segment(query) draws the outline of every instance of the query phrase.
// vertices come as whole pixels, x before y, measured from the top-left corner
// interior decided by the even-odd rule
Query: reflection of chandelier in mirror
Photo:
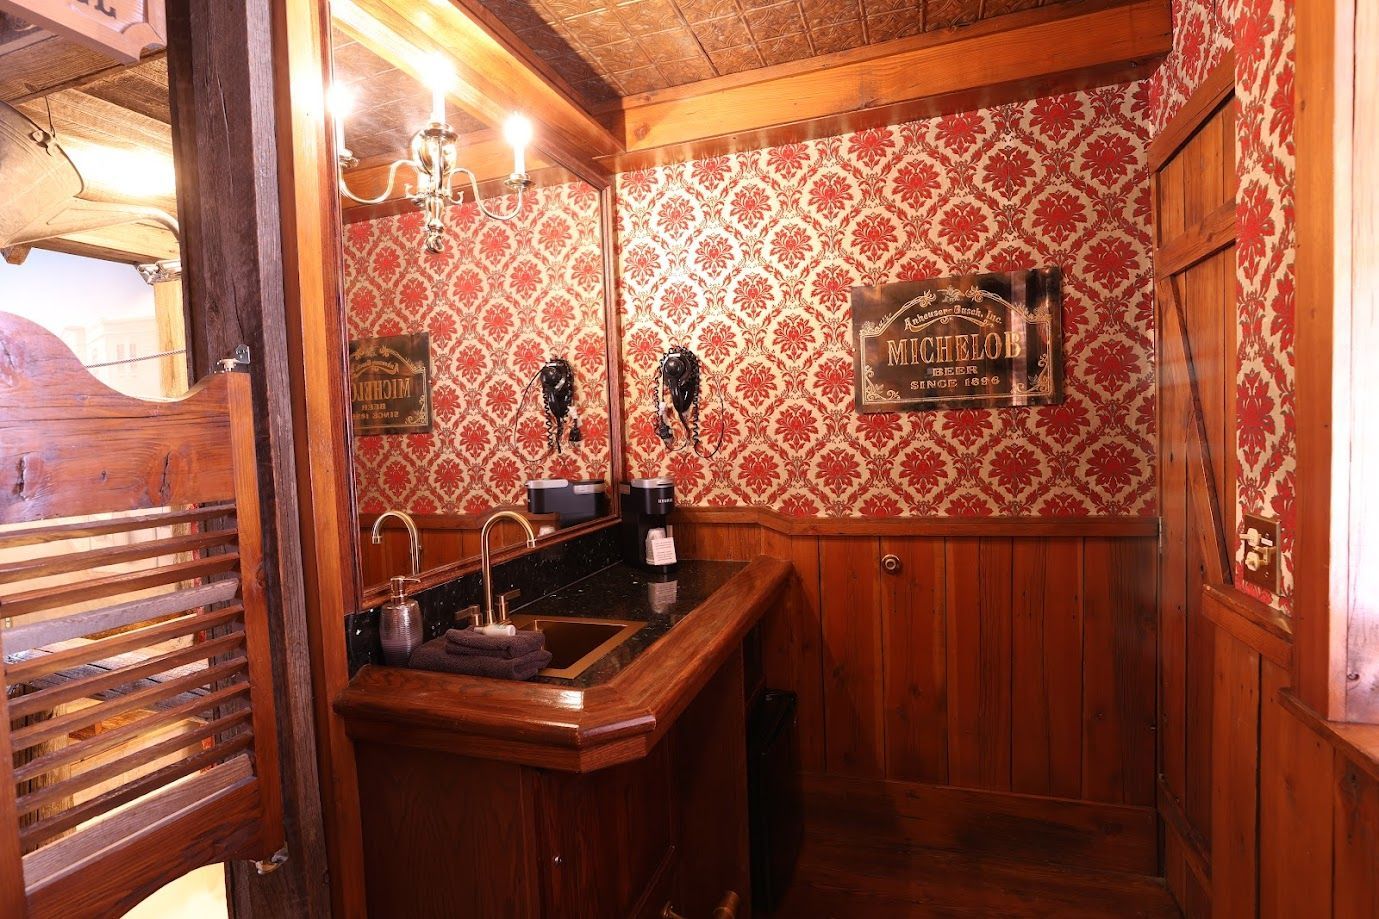
[[[444,212],[445,206],[463,204],[463,191],[453,192],[452,185],[456,173],[464,173],[468,178],[476,205],[486,217],[504,221],[513,219],[521,211],[524,191],[533,184],[526,172],[525,153],[533,134],[531,122],[519,113],[510,116],[504,126],[504,136],[514,153],[513,172],[504,179],[504,186],[516,195],[514,204],[506,213],[489,209],[480,198],[478,178],[472,170],[456,163],[458,134],[446,120],[445,99],[455,80],[455,74],[443,57],[435,54],[424,63],[423,76],[432,93],[432,108],[429,124],[412,135],[409,158],[394,161],[389,165],[386,188],[375,198],[358,197],[348,187],[344,172],[358,163],[344,144],[344,121],[352,102],[349,90],[336,84],[329,90],[329,103],[335,127],[340,192],[351,200],[366,205],[382,203],[393,196],[398,171],[406,166],[416,173],[417,187],[405,186],[402,194],[421,207],[425,216],[425,248],[433,253],[443,251],[442,234],[445,229]]]

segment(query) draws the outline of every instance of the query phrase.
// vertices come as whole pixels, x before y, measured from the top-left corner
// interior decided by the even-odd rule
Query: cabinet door
[[[750,857],[747,808],[747,770],[743,656],[739,651],[730,657],[680,717],[665,744],[671,748],[675,792],[681,808],[677,851],[680,881],[674,906],[679,914],[689,917],[708,917],[727,892],[735,892],[744,902],[737,915],[745,918],[750,915]]]
[[[532,770],[541,867],[544,916],[574,919],[605,919],[628,916],[657,878],[672,849],[671,803],[667,749],[663,742],[643,760],[583,775]]]

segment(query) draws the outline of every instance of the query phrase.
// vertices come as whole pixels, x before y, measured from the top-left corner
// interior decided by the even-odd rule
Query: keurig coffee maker
[[[670,478],[653,478],[635,479],[620,486],[621,507],[625,559],[630,565],[653,572],[668,573],[676,569],[677,563],[672,527],[668,518],[674,507],[674,484]]]

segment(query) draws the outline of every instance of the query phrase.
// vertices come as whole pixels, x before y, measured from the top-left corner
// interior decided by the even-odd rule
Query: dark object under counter
[[[657,575],[620,563],[567,586],[514,611],[531,615],[582,618],[604,618],[643,622],[647,625],[575,679],[538,676],[533,682],[587,688],[607,683],[748,565],[744,562],[708,561],[684,561],[673,575]]]

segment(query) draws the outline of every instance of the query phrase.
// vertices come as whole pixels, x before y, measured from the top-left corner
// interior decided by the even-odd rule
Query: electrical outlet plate
[[[1276,594],[1278,590],[1280,527],[1278,519],[1248,513],[1243,515],[1241,528],[1243,573],[1244,581]]]

